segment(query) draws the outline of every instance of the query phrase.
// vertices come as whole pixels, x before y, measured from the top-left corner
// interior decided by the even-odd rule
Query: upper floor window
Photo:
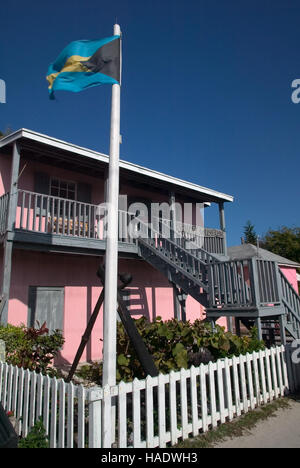
[[[76,183],[74,182],[62,180],[55,178],[51,178],[50,183],[50,195],[66,199],[75,200],[76,200]]]
[[[91,184],[80,181],[82,180],[74,181],[66,180],[51,176],[44,172],[35,172],[34,177],[34,192],[41,194],[49,195],[60,198],[73,200],[88,204],[91,203],[92,197],[92,188]]]

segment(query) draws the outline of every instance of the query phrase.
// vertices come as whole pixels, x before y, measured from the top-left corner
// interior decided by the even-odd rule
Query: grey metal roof
[[[263,260],[274,261],[281,265],[293,267],[300,268],[300,264],[288,259],[273,253],[267,250],[256,246],[251,244],[243,244],[236,246],[228,247],[227,254],[231,260],[239,260],[251,258],[257,256]]]

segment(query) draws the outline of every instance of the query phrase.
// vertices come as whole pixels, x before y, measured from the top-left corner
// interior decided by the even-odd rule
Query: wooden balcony
[[[25,190],[18,190],[16,216],[12,238],[15,242],[59,246],[64,246],[74,248],[105,250],[106,230],[106,208],[102,205],[95,205],[33,192]],[[183,242],[190,242],[195,247],[200,247],[211,253],[224,254],[223,232],[216,229],[202,229],[201,234],[197,227],[182,224],[176,226],[176,231],[182,235]],[[127,212],[119,210],[119,246],[120,252],[137,253],[136,236],[128,226],[134,217]],[[8,212],[9,192],[0,198],[0,236],[4,235],[6,231],[6,223]],[[138,223],[134,226],[138,229]]]
[[[254,315],[263,316],[279,315],[284,313],[281,300],[281,295],[280,274],[278,266],[274,261],[264,261],[258,258],[250,258],[252,259],[217,262],[211,262],[208,266],[208,278],[209,286],[211,293],[209,298],[208,317],[220,317],[227,314],[231,315],[234,311],[242,313],[243,316],[253,317]]]

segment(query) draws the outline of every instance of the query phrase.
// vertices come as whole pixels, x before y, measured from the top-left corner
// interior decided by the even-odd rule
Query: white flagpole
[[[106,255],[105,264],[105,286],[104,309],[103,344],[103,387],[108,385],[112,386],[116,384],[116,344],[117,322],[117,297],[118,275],[118,207],[119,185],[119,164],[120,142],[120,84],[112,84],[112,91],[111,116],[110,142],[110,152],[108,182],[108,197],[107,202],[108,206],[107,223]],[[111,443],[112,423],[110,410],[107,406],[107,414],[103,414],[105,423],[104,432],[103,446],[110,447]],[[120,25],[114,24],[114,35],[121,35]]]

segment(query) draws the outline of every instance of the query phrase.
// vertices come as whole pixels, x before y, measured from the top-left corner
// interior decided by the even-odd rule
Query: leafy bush
[[[61,330],[56,330],[50,335],[45,323],[38,329],[32,327],[28,328],[23,325],[18,327],[12,325],[0,326],[0,338],[5,342],[6,348],[6,361],[10,364],[27,369],[45,374],[54,375],[55,371],[51,365],[54,358],[62,347],[64,342]]]
[[[35,424],[27,436],[19,441],[18,448],[49,448],[49,443],[44,426],[41,417]]]
[[[264,342],[257,340],[257,331],[254,327],[249,336],[239,337],[229,332],[225,332],[224,328],[217,325],[214,333],[209,323],[198,320],[192,323],[179,321],[174,319],[164,322],[158,317],[153,323],[143,317],[135,321],[137,328],[154,360],[159,372],[168,373],[173,370],[195,366],[222,358],[258,351],[265,348]],[[129,339],[121,323],[119,322],[117,332],[117,381],[130,381],[134,378],[145,378],[145,374]],[[77,375],[101,384],[102,376],[102,363],[95,363],[90,366],[84,366]]]

